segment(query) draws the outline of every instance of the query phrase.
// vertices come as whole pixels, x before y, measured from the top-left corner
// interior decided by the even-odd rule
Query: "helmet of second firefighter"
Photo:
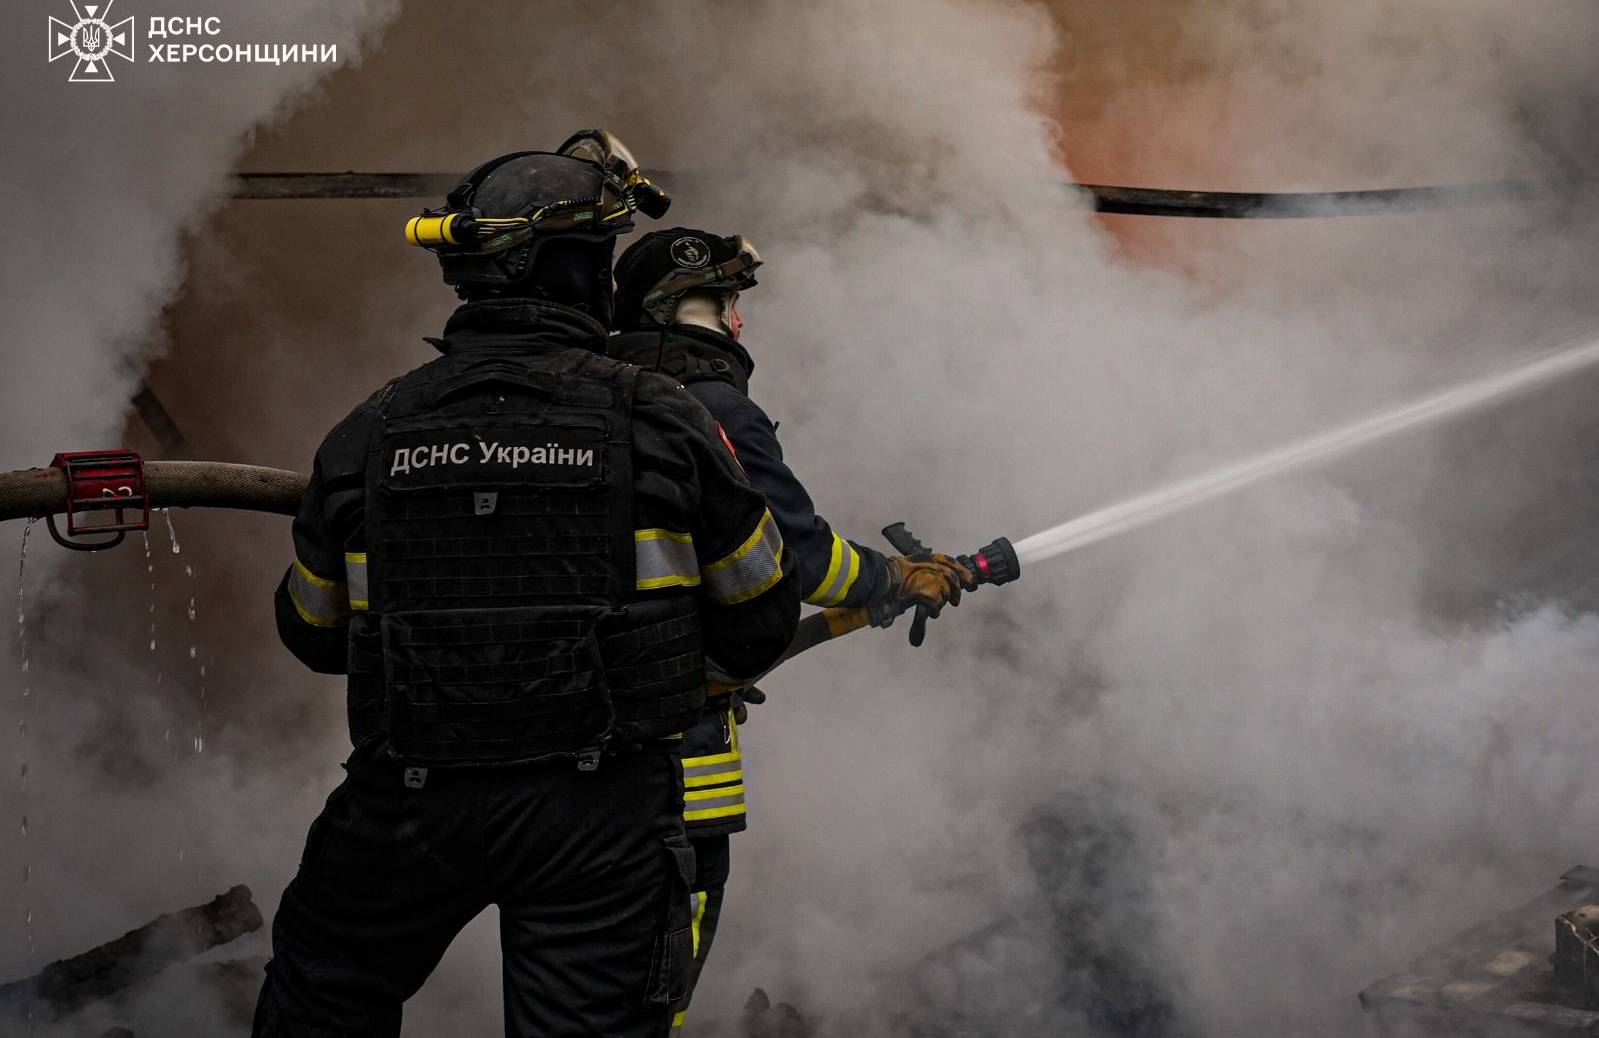
[[[648,233],[626,250],[615,267],[618,286],[614,326],[619,332],[665,327],[683,321],[685,309],[697,303],[709,303],[725,333],[733,335],[731,304],[736,293],[756,285],[755,271],[763,261],[753,244],[742,235],[723,237],[693,228],[677,227]]]

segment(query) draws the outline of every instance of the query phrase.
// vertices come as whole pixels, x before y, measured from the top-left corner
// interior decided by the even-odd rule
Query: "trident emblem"
[[[134,16],[113,24],[109,20],[110,9],[117,0],[108,0],[103,4],[85,4],[80,10],[77,0],[68,0],[76,20],[71,24],[53,16],[49,18],[49,61],[53,62],[72,53],[76,59],[69,82],[113,82],[109,59],[112,55],[133,62]]]

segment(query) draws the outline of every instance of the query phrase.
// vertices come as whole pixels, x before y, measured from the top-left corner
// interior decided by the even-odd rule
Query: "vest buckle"
[[[598,770],[601,754],[598,748],[581,751],[577,754],[577,771],[584,773],[591,773]]]

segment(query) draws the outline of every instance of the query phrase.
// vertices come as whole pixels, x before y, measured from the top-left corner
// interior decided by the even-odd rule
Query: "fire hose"
[[[46,518],[53,539],[72,550],[100,550],[120,544],[127,532],[147,529],[151,509],[196,507],[225,508],[290,516],[296,514],[310,477],[300,472],[232,463],[201,461],[144,461],[130,451],[91,451],[58,454],[50,467],[0,473],[0,520]],[[771,669],[804,651],[867,626],[889,627],[900,612],[897,607],[827,608],[803,618],[788,650]],[[957,560],[975,575],[974,585],[1007,583],[1019,576],[1019,562],[1009,540],[1002,537]],[[930,552],[899,522],[882,531],[897,552],[911,558],[930,558]],[[912,645],[922,644],[928,612],[917,606],[910,637]],[[66,515],[66,533],[57,528],[55,516]]]

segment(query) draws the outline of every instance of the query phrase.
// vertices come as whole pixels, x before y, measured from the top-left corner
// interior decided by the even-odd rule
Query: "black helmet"
[[[628,248],[616,264],[617,287],[615,325],[620,331],[672,325],[680,297],[694,290],[730,292],[741,291],[757,284],[753,271],[763,263],[755,247],[743,236],[722,237],[695,229],[678,227],[649,233]]]
[[[564,241],[573,247],[557,249],[566,265],[594,266],[580,281],[604,281],[605,296],[609,297],[609,261],[615,237],[632,229],[636,208],[654,216],[664,215],[671,199],[642,174],[624,144],[601,129],[575,133],[555,152],[526,151],[503,155],[474,168],[447,197],[445,208],[427,211],[407,223],[407,240],[437,253],[445,280],[464,296],[526,284],[537,288],[545,279],[540,256],[548,242]]]

